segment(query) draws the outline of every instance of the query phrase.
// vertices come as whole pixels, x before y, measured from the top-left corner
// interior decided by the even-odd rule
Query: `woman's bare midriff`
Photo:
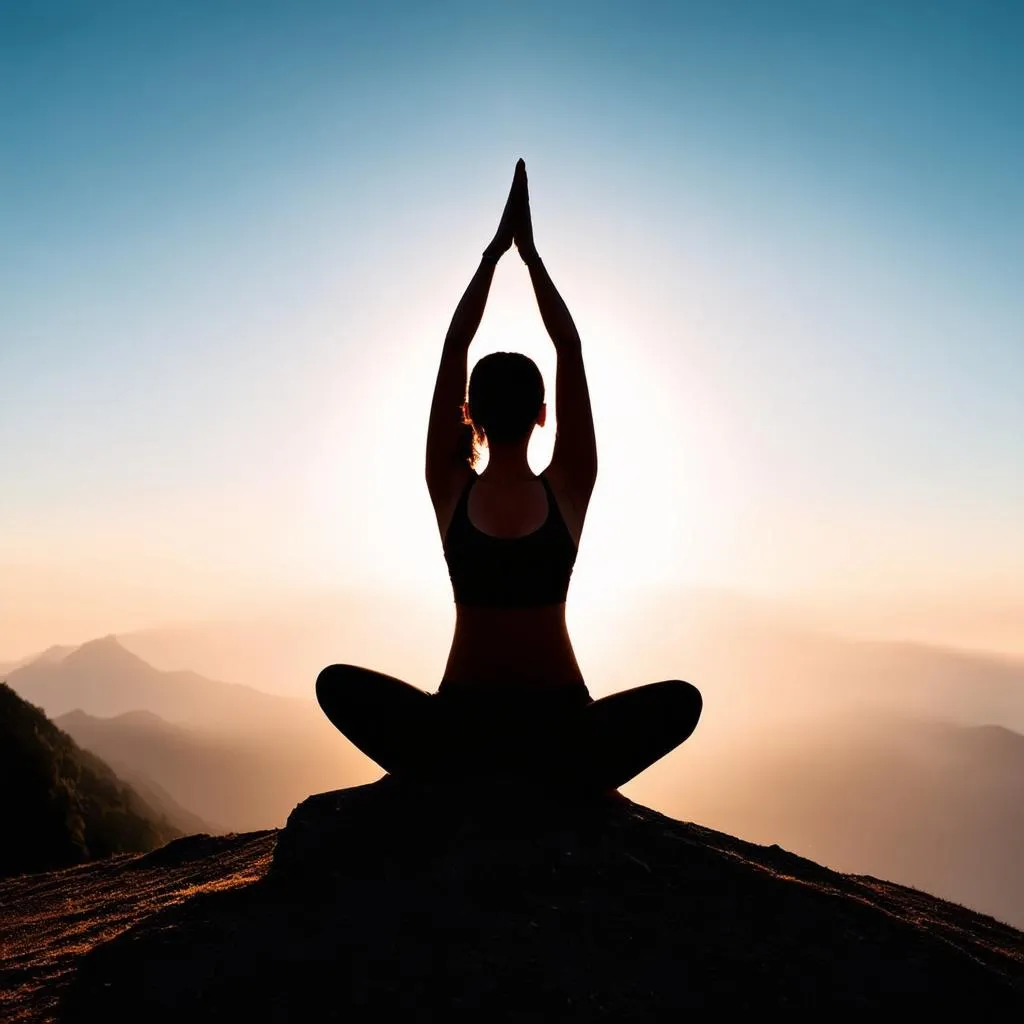
[[[583,685],[583,680],[571,643],[565,621],[565,603],[522,609],[469,607],[456,604],[455,631],[445,672],[441,685],[446,691],[461,688],[541,688]]]

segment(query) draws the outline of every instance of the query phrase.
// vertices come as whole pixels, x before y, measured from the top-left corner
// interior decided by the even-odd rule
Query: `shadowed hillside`
[[[278,1020],[445,1019],[466,1012],[488,1021],[669,1019],[682,1012],[881,1011],[1020,1013],[1024,1006],[1024,935],[992,920],[918,892],[872,878],[838,874],[775,847],[761,847],[668,818],[618,797],[564,806],[527,794],[408,790],[390,781],[310,798],[292,813],[265,878],[266,848],[258,838],[186,839],[102,877],[78,873],[74,888],[89,893],[88,915],[109,922],[111,906],[131,906],[133,893],[153,889],[155,872],[165,871],[169,887],[190,874],[199,895],[161,910],[157,902],[121,921],[121,934],[76,961],[61,994],[61,1022],[214,1019]],[[26,900],[10,885],[0,895],[42,919],[60,910],[61,878],[26,879]],[[37,954],[24,940],[18,947],[22,978],[38,977],[59,954],[51,944]],[[40,1000],[27,994],[20,1003],[40,1009]]]
[[[4,839],[0,846],[0,875],[47,870],[117,853],[149,850],[180,834],[165,818],[148,805],[99,758],[80,747],[45,717],[42,711],[19,698],[6,684],[0,684],[0,802],[4,817]]]
[[[190,836],[145,856],[116,857],[65,870],[0,880],[0,949],[4,950],[0,976],[0,1020],[15,1022],[52,1022],[59,994],[85,953],[167,907],[209,891],[222,891],[263,877],[275,842],[274,834],[254,833],[229,837]]]

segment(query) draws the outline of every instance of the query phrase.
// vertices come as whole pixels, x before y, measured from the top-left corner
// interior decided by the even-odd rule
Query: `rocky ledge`
[[[654,1019],[681,1011],[813,1010],[1024,1011],[1024,935],[996,921],[916,891],[871,878],[838,874],[776,847],[762,847],[664,816],[617,796],[575,803],[530,792],[420,789],[385,779],[371,785],[311,797],[292,812],[266,878],[230,892],[204,894],[157,914],[85,957],[61,1005],[64,1021],[262,1020],[443,1019],[466,1012],[486,1021]]]

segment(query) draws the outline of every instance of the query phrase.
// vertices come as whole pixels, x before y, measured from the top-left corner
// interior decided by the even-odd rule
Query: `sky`
[[[333,590],[392,593],[444,608],[452,598],[422,472],[426,419],[441,342],[453,309],[497,223],[517,157],[527,160],[537,243],[582,332],[601,464],[569,600],[580,607],[710,587],[787,603],[833,628],[1024,654],[1024,91],[1024,8],[1012,2],[516,3],[62,2],[0,6],[0,574],[0,657],[114,632],[222,615],[291,596]],[[536,358],[552,391],[555,361],[515,253],[501,262],[471,361],[494,349],[519,349]],[[552,425],[536,433],[530,463],[542,470],[554,442]]]

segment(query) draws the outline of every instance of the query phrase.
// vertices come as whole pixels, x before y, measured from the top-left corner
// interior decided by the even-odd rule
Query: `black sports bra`
[[[462,494],[444,538],[444,555],[448,566],[456,603],[464,606],[520,608],[558,604],[565,602],[572,570],[577,556],[577,547],[566,525],[548,481],[542,473],[539,478],[545,489],[548,502],[548,514],[543,524],[534,532],[513,538],[498,538],[482,532],[473,525],[468,516],[469,493],[480,476],[474,472]]]

